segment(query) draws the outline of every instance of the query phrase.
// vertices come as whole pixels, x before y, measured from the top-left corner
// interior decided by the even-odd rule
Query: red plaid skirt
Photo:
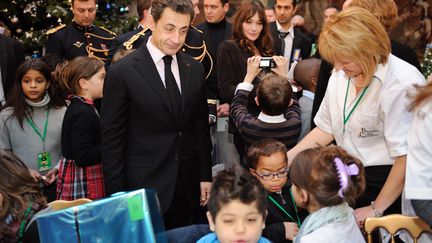
[[[102,198],[105,196],[102,166],[101,163],[89,166],[84,167],[78,166],[74,163],[74,160],[69,160],[63,157],[60,162],[59,170],[58,174],[56,198],[58,200],[73,200],[81,198],[88,198],[93,200]]]

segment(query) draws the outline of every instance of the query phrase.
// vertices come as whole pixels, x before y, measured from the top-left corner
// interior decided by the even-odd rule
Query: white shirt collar
[[[277,29],[279,31],[285,32],[289,32],[289,37],[290,35],[293,39],[294,37],[294,29],[292,23],[289,29],[287,30],[283,29],[281,25],[280,25],[278,21],[276,21]]]
[[[151,42],[152,36],[150,36],[148,40],[146,45],[151,56],[155,64],[162,60],[163,62],[162,58],[167,54],[165,54]],[[173,55],[173,64],[176,63],[177,63],[177,59],[176,55]]]
[[[281,123],[286,121],[284,114],[273,116],[267,115],[262,112],[259,113],[258,119],[263,122],[270,123]]]
[[[304,88],[302,92],[303,96],[305,96],[313,100],[314,100],[315,93],[311,92],[312,91],[304,90]]]

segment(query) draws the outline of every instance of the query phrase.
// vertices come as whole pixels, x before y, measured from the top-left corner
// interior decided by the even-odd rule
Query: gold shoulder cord
[[[101,29],[107,32],[116,37],[118,35],[116,33],[107,29],[106,28],[101,26],[102,27],[98,27]]]
[[[150,28],[147,27],[131,37],[128,41],[124,42],[123,45],[124,46],[126,50],[128,50],[132,49],[133,45],[134,42],[140,38],[140,36],[144,36],[146,31]]]
[[[86,50],[87,52],[89,57],[93,57],[100,60],[106,61],[109,59],[105,58],[99,57],[94,54],[95,53],[102,53],[106,56],[108,56],[108,52],[109,50],[98,49],[93,47],[89,45],[86,46]]]
[[[85,33],[86,37],[87,35],[95,37],[100,39],[107,40],[111,40],[115,39],[116,36],[110,37],[103,37],[92,33],[87,32]]]
[[[67,26],[64,24],[62,24],[58,26],[47,31],[46,34],[46,35],[50,35],[53,34],[59,30]]]
[[[213,61],[210,54],[209,53],[206,46],[205,42],[203,40],[203,44],[201,46],[197,47],[193,47],[184,43],[184,47],[185,46],[190,49],[196,50],[203,49],[203,52],[199,56],[193,57],[195,60],[201,63],[204,59],[207,54],[210,60],[210,69],[206,76],[206,80],[208,78],[213,68]]]

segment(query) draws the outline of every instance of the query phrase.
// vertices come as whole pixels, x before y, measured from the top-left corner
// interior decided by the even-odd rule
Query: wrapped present
[[[77,206],[57,211],[51,212],[37,216],[37,221],[41,243],[74,243],[78,242],[83,243],[91,242],[116,243],[122,242],[133,243],[138,243],[167,242],[164,232],[164,228],[159,205],[155,191],[151,189],[142,189],[125,193],[117,194],[108,198]]]

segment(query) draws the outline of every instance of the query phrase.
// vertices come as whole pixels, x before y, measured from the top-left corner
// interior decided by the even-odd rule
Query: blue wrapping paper
[[[74,243],[79,242],[83,243],[90,242],[116,243],[120,242],[137,243],[167,242],[160,210],[155,191],[151,189],[142,189],[134,191],[115,195],[111,197],[86,204],[37,216],[37,221],[41,243]]]

